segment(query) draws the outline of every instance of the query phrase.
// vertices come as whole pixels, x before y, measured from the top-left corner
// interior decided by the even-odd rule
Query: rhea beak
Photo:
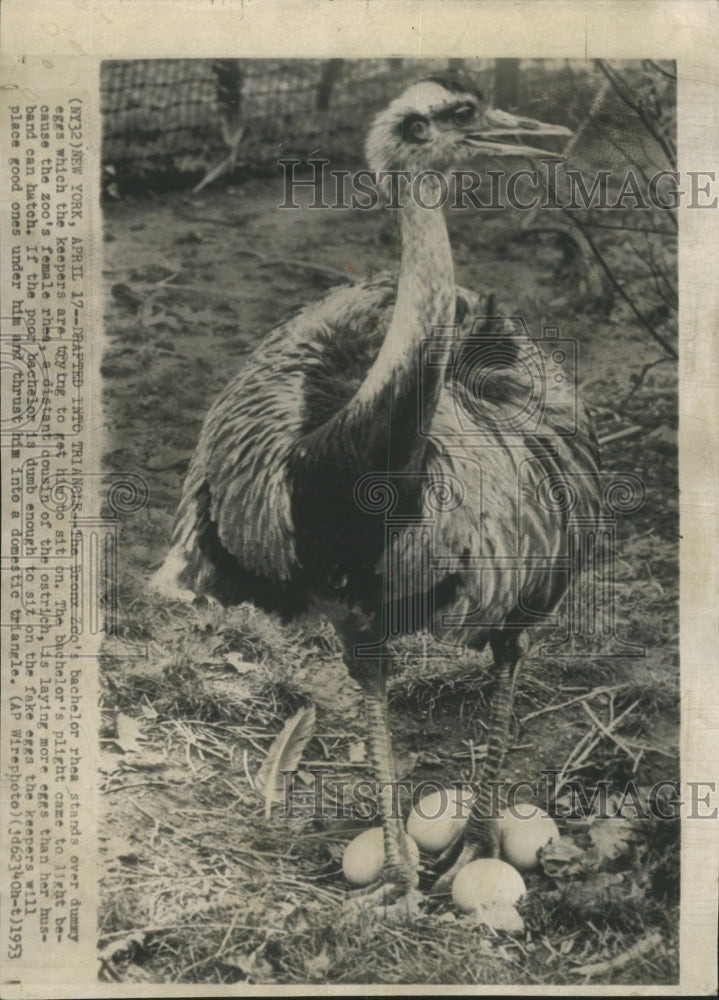
[[[530,135],[539,138],[558,137],[569,138],[572,134],[570,130],[563,126],[544,123],[530,118],[519,117],[497,109],[488,109],[484,115],[484,126],[480,129],[465,134],[464,141],[471,145],[476,151],[495,156],[542,156],[557,157],[561,154],[527,144],[523,140]]]

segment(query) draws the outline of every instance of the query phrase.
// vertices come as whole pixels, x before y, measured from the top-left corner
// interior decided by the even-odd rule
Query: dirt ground
[[[150,503],[121,524],[119,629],[104,657],[105,878],[101,938],[104,977],[124,980],[269,983],[438,982],[572,983],[589,981],[574,971],[594,961],[626,956],[603,971],[599,982],[675,982],[678,842],[674,825],[660,856],[650,850],[651,834],[634,829],[634,859],[619,852],[599,871],[611,874],[587,908],[562,895],[546,874],[531,876],[527,931],[521,939],[467,925],[446,904],[409,929],[353,928],[338,919],[346,889],[340,869],[341,850],[363,821],[267,820],[253,780],[273,737],[296,708],[314,701],[318,710],[316,735],[305,750],[304,767],[323,762],[333,776],[366,775],[360,698],[343,669],[329,625],[284,629],[254,610],[165,606],[146,592],[146,580],[167,551],[174,510],[203,417],[216,394],[273,324],[346,276],[365,277],[395,264],[394,218],[378,213],[277,211],[283,194],[277,178],[259,178],[195,195],[175,193],[105,204],[106,354],[103,362],[107,471],[137,473],[149,483]],[[678,777],[678,533],[676,373],[671,362],[645,368],[663,356],[617,301],[590,296],[586,265],[568,255],[552,234],[530,240],[514,217],[465,212],[449,218],[458,283],[494,294],[526,318],[535,337],[548,324],[579,343],[583,400],[593,409],[606,469],[637,473],[648,488],[642,509],[617,521],[616,616],[621,638],[645,646],[646,656],[569,661],[534,655],[518,684],[511,749],[504,764],[507,779],[534,778],[550,766],[587,781],[607,779],[615,790]],[[489,679],[481,658],[442,663],[410,646],[400,660],[392,694],[392,725],[400,768],[408,776],[449,782],[471,777],[482,748]],[[564,835],[587,840],[585,827],[559,824]],[[575,752],[590,729],[596,737],[583,758]],[[661,958],[640,944],[659,933]],[[593,729],[586,703],[605,728]]]

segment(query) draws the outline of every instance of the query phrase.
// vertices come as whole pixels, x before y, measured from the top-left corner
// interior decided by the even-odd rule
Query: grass
[[[131,614],[135,636],[153,635],[147,659],[130,665],[107,654],[105,665],[105,789],[107,800],[101,943],[104,979],[196,983],[275,983],[570,984],[584,981],[571,971],[594,961],[612,961],[652,933],[661,933],[662,948],[604,972],[601,983],[674,982],[677,976],[678,844],[676,825],[656,822],[641,829],[641,849],[632,861],[620,862],[620,887],[532,875],[524,911],[527,932],[519,938],[480,927],[444,902],[410,924],[398,926],[347,911],[347,894],[340,867],[343,845],[364,826],[360,820],[320,821],[298,808],[299,819],[264,819],[262,798],[252,784],[273,737],[299,705],[307,703],[313,691],[306,681],[326,664],[329,675],[343,673],[335,638],[324,628],[314,637],[298,629],[284,629],[249,605],[226,611],[200,603],[182,610],[142,595],[135,597]],[[402,755],[414,721],[424,713],[437,730],[459,710],[463,728],[472,727],[488,681],[481,673],[445,677],[437,660],[413,655],[407,640],[391,695]],[[332,778],[368,775],[350,760],[349,748],[366,736],[360,715],[348,719],[345,709],[356,701],[356,692],[348,682],[326,697],[305,760],[324,760]],[[647,739],[645,710],[662,714],[673,701],[663,688],[646,683],[622,688],[616,711],[639,699],[641,710],[632,713],[622,735]],[[564,668],[549,661],[519,689],[518,714],[531,706],[550,708],[556,699],[551,674]],[[626,778],[627,765],[610,739],[597,745],[587,776]],[[446,773],[459,744],[443,739],[415,762],[415,777]],[[547,715],[555,728],[572,727],[572,708],[533,718],[522,728],[522,742]],[[563,834],[582,841],[575,826],[563,823]]]

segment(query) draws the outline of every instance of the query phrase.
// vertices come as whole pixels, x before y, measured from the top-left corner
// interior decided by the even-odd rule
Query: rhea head
[[[482,157],[526,156],[533,157],[544,155],[554,157],[559,155],[526,143],[524,137],[540,138],[556,136],[568,137],[572,134],[567,128],[509,114],[489,107],[478,88],[474,77],[467,72],[449,71],[423,79],[412,85],[376,117],[369,132],[366,145],[367,162],[372,171],[406,170],[413,172],[424,170],[444,171],[465,166]]]

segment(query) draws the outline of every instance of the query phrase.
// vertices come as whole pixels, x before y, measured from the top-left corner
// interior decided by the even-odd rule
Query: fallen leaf
[[[115,957],[127,954],[132,954],[137,950],[144,946],[146,939],[146,933],[139,931],[137,932],[131,932],[124,936],[108,944],[105,948],[101,949],[98,956],[101,961],[110,961]]]
[[[346,845],[332,842],[328,842],[325,847],[325,850],[333,860],[338,862],[342,859]]]
[[[350,763],[360,763],[366,761],[367,758],[366,753],[366,745],[365,741],[357,741],[349,745],[349,759]]]
[[[126,771],[155,771],[164,769],[167,763],[167,755],[165,751],[155,751],[147,749],[127,752],[121,760],[119,769]]]
[[[623,855],[629,854],[637,840],[637,835],[630,821],[618,817],[605,820],[598,820],[590,827],[589,836],[597,852],[600,866],[605,863],[614,861]]]
[[[677,447],[678,435],[676,430],[671,428],[666,425],[661,425],[649,434],[649,440],[655,443],[659,448],[673,453]]]
[[[286,922],[288,926],[288,930],[295,934],[300,934],[305,933],[310,930],[310,923],[302,909],[300,909],[290,916]]]
[[[641,891],[636,884],[627,880],[619,873],[592,873],[585,880],[580,879],[564,882],[560,894],[561,905],[569,908],[584,919],[592,919],[598,916],[606,917],[608,908],[626,902],[628,898],[641,899]]]
[[[225,662],[229,665],[239,674],[244,674],[255,670],[257,665],[250,661],[245,661],[240,653],[230,652],[225,654],[224,658]]]
[[[117,774],[119,770],[119,761],[123,758],[117,753],[103,752],[98,755],[98,763],[97,768],[98,772],[108,776]],[[112,738],[111,742],[115,744],[114,738]]]
[[[568,838],[563,837],[556,843],[552,841],[537,853],[543,870],[549,876],[555,878],[568,878],[597,868],[597,858],[578,847]]]
[[[139,723],[134,719],[119,712],[116,722],[116,734],[114,740],[124,752],[142,752],[143,746],[139,741],[143,736]]]
[[[309,976],[323,976],[329,969],[332,962],[325,945],[316,957],[305,959],[305,969]]]
[[[107,840],[106,846],[107,860],[118,859],[125,861],[138,861],[137,846],[128,839],[121,837],[112,837]]]
[[[237,968],[254,983],[263,984],[276,982],[273,977],[274,969],[262,956],[263,945],[251,953],[237,952],[228,956],[221,956],[224,962]]]

